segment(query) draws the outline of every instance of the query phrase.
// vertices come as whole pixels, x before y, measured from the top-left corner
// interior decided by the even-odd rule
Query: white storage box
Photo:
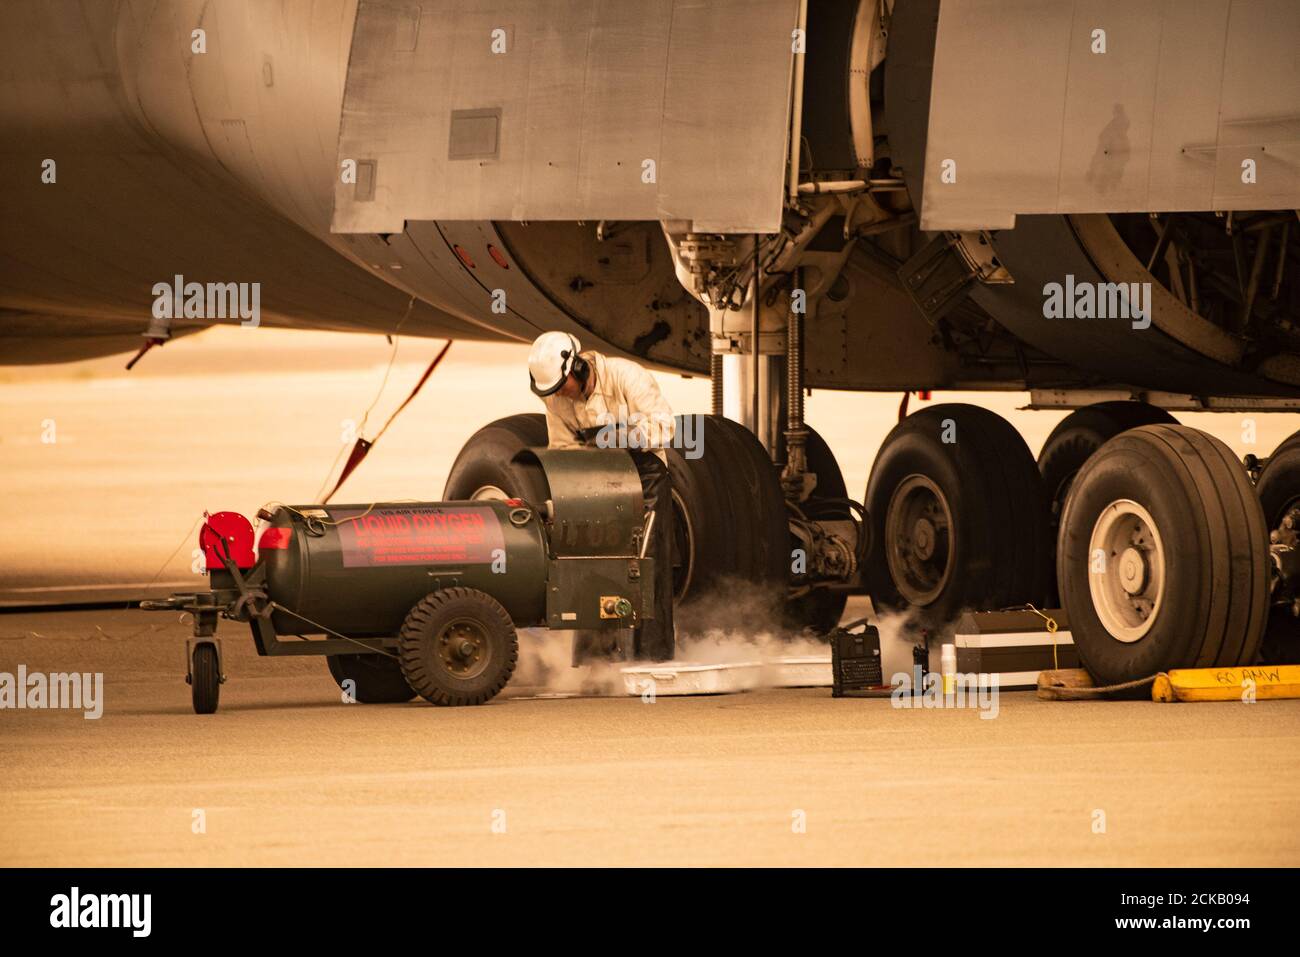
[[[967,613],[962,617],[953,640],[956,647],[956,670],[962,674],[998,675],[999,690],[1028,690],[1037,688],[1039,671],[1080,667],[1065,614],[1058,609],[1046,612],[1059,626],[1054,634],[1045,630],[1043,616],[1029,611]]]
[[[639,696],[651,691],[656,695],[696,695],[736,693],[758,687],[762,678],[763,662],[755,660],[736,663],[718,664],[696,664],[672,661],[631,666],[622,669],[626,690],[629,695]]]
[[[828,687],[833,685],[832,660],[828,654],[813,656],[790,656],[765,659],[764,685],[772,687],[785,688]]]

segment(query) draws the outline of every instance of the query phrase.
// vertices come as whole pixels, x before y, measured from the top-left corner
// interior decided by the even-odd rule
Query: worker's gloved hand
[[[593,446],[597,444],[598,437],[607,428],[604,426],[597,426],[588,428],[576,430],[575,435],[576,439],[586,445]]]
[[[614,448],[625,449],[633,452],[650,450],[652,446],[651,438],[643,425],[615,421],[604,425],[577,430],[574,438],[586,445],[601,448]]]
[[[657,448],[653,436],[662,433],[652,428],[653,423],[643,419],[632,421],[612,419],[603,425],[574,430],[575,439],[583,444],[601,448],[619,448],[631,451],[647,451]]]

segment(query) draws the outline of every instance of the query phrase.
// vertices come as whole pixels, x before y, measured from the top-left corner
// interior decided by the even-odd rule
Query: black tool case
[[[832,631],[828,637],[832,655],[833,697],[842,697],[854,692],[870,691],[884,686],[879,631],[864,618],[846,624]]]

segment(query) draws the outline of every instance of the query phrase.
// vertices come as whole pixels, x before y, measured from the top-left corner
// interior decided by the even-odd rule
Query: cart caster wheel
[[[192,704],[196,714],[208,714],[215,713],[218,707],[220,687],[220,674],[219,661],[216,647],[208,642],[196,646],[193,651],[191,665]]]

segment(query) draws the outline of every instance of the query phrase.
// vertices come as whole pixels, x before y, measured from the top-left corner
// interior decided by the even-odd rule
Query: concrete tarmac
[[[538,687],[518,686],[484,708],[438,709],[419,701],[404,705],[346,705],[320,659],[258,659],[244,627],[222,623],[228,680],[216,716],[195,716],[183,678],[185,626],[175,616],[131,610],[0,615],[0,672],[103,672],[103,717],[87,721],[79,711],[0,710],[0,865],[1121,865],[1159,866],[1296,865],[1300,856],[1300,701],[1161,705],[1145,702],[1047,703],[1028,693],[1002,693],[996,719],[982,719],[978,710],[899,710],[887,700],[831,699],[829,689],[763,690],[736,695],[642,701],[635,697],[537,698]]]

